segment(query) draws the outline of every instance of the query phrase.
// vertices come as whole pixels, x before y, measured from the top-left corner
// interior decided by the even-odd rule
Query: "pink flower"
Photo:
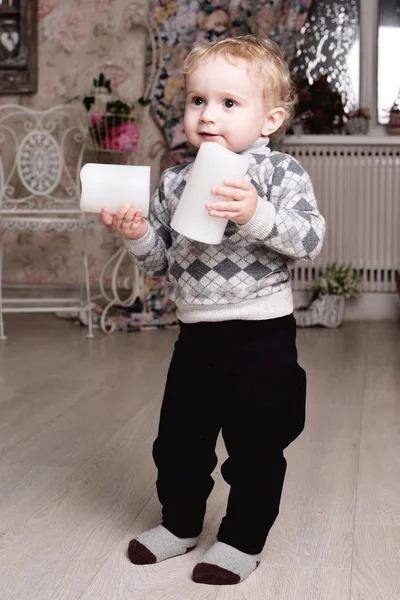
[[[126,81],[127,77],[127,73],[124,72],[122,68],[117,68],[112,71],[110,69],[110,73],[111,74],[107,75],[107,67],[104,71],[107,78],[110,79],[111,83],[112,90],[117,91],[122,84]]]
[[[129,121],[122,125],[115,127],[110,131],[108,136],[104,140],[104,149],[111,150],[134,152],[138,151],[138,142],[140,135],[140,130],[137,124]]]
[[[99,13],[103,13],[107,11],[115,2],[117,0],[95,0],[95,8]]]
[[[53,102],[57,99],[65,94],[66,89],[62,82],[57,74],[52,72],[53,73],[47,73],[45,74],[50,75],[48,79],[44,81],[41,87],[41,95],[48,101]]]
[[[39,0],[38,12],[38,16],[39,20],[42,20],[49,14],[54,10],[56,5],[54,0]]]
[[[77,10],[73,7],[63,6],[53,11],[49,17],[45,21],[45,34],[48,39],[58,40],[67,51],[71,52],[79,48],[86,43],[89,37],[91,25],[86,13],[82,10]]]
[[[102,113],[100,112],[96,112],[91,115],[91,124],[94,125],[100,125],[102,121],[103,117]]]
[[[44,270],[37,269],[33,268],[29,269],[29,268],[25,271],[21,270],[17,272],[17,282],[27,284],[47,284],[52,283],[52,279],[49,273]]]

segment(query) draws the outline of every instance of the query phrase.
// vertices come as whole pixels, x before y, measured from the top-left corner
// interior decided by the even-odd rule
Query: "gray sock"
[[[184,554],[195,547],[198,543],[200,536],[193,538],[179,538],[173,534],[163,526],[160,525],[139,535],[137,538],[130,541],[128,551],[128,556],[131,562],[135,564],[152,564],[176,556]]]
[[[242,552],[233,547],[222,542],[217,541],[205,554],[202,561],[195,566],[193,573],[193,580],[198,583],[204,583],[214,585],[227,585],[239,583],[248,577],[252,571],[256,569],[260,563],[260,554],[253,555]]]

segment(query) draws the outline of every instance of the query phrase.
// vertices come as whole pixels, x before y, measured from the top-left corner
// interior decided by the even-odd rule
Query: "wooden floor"
[[[213,541],[224,511],[228,488],[219,473],[226,452],[219,441],[219,463],[215,471],[216,485],[210,499],[201,545],[193,552],[153,566],[134,567],[124,555],[129,538],[159,523],[160,509],[155,493],[155,469],[151,457],[165,376],[177,331],[118,333],[108,337],[98,331],[94,340],[87,341],[85,329],[50,315],[9,315],[6,322],[9,339],[0,344],[0,599],[10,600],[400,600],[400,323],[346,323],[339,330],[311,329],[297,331],[300,361],[307,370],[309,384],[307,425],[304,434],[287,450],[288,468],[280,514],[265,547],[259,569],[241,585],[222,588],[192,583],[190,576],[193,567]]]

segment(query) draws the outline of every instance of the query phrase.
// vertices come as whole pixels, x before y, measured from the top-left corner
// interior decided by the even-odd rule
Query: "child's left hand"
[[[231,199],[231,201],[224,201],[205,205],[210,216],[214,216],[229,219],[240,225],[246,224],[253,216],[256,210],[258,199],[257,191],[251,182],[245,178],[240,179],[224,181],[225,187],[215,187],[211,190],[214,195],[226,197]]]

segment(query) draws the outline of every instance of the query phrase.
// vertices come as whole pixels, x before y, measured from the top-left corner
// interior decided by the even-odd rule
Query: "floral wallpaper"
[[[37,95],[0,96],[0,103],[17,102],[27,106],[44,109],[71,101],[81,103],[91,84],[107,60],[121,67],[117,81],[112,82],[122,96],[132,100],[140,98],[144,91],[143,75],[146,65],[147,36],[145,31],[133,26],[140,11],[150,9],[158,25],[164,45],[161,77],[151,106],[159,126],[152,121],[146,136],[146,147],[149,151],[142,163],[152,166],[152,184],[154,188],[158,180],[160,169],[166,167],[171,157],[175,163],[188,158],[188,150],[182,126],[183,106],[181,65],[190,47],[222,36],[252,33],[269,35],[278,41],[285,50],[286,57],[290,59],[294,49],[294,42],[306,18],[311,0],[137,0],[132,11],[132,0],[39,0],[39,39],[38,48],[39,82]],[[4,276],[6,283],[65,285],[79,285],[82,276],[80,234],[15,232],[8,232],[5,238]],[[89,239],[89,264],[92,283],[97,285],[102,267],[122,242],[99,222]],[[84,162],[109,162],[110,153],[86,153]],[[168,143],[170,155],[153,154],[154,148],[164,140]],[[130,260],[126,259],[125,272],[129,269]]]
[[[132,11],[128,11],[133,0],[39,0],[39,42],[38,46],[39,82],[37,95],[0,96],[0,104],[13,102],[40,109],[44,109],[73,100],[80,102],[87,91],[96,68],[108,60],[122,67],[117,89],[124,97],[135,99],[143,94],[143,77],[146,48],[146,34],[144,30],[132,27]],[[14,232],[10,231],[5,235],[4,280],[9,284],[78,285],[82,278],[80,233],[50,233]],[[102,267],[121,243],[100,221],[89,237],[89,259],[91,282],[97,284]],[[153,122],[149,129],[149,139],[146,145],[150,148],[163,137]],[[85,157],[85,162],[108,162],[110,155],[99,153],[95,155],[88,153]],[[156,185],[159,173],[159,159],[145,161],[152,166],[152,185]],[[139,1],[139,6],[147,7],[147,0]],[[130,260],[126,260],[125,271],[129,269]]]

